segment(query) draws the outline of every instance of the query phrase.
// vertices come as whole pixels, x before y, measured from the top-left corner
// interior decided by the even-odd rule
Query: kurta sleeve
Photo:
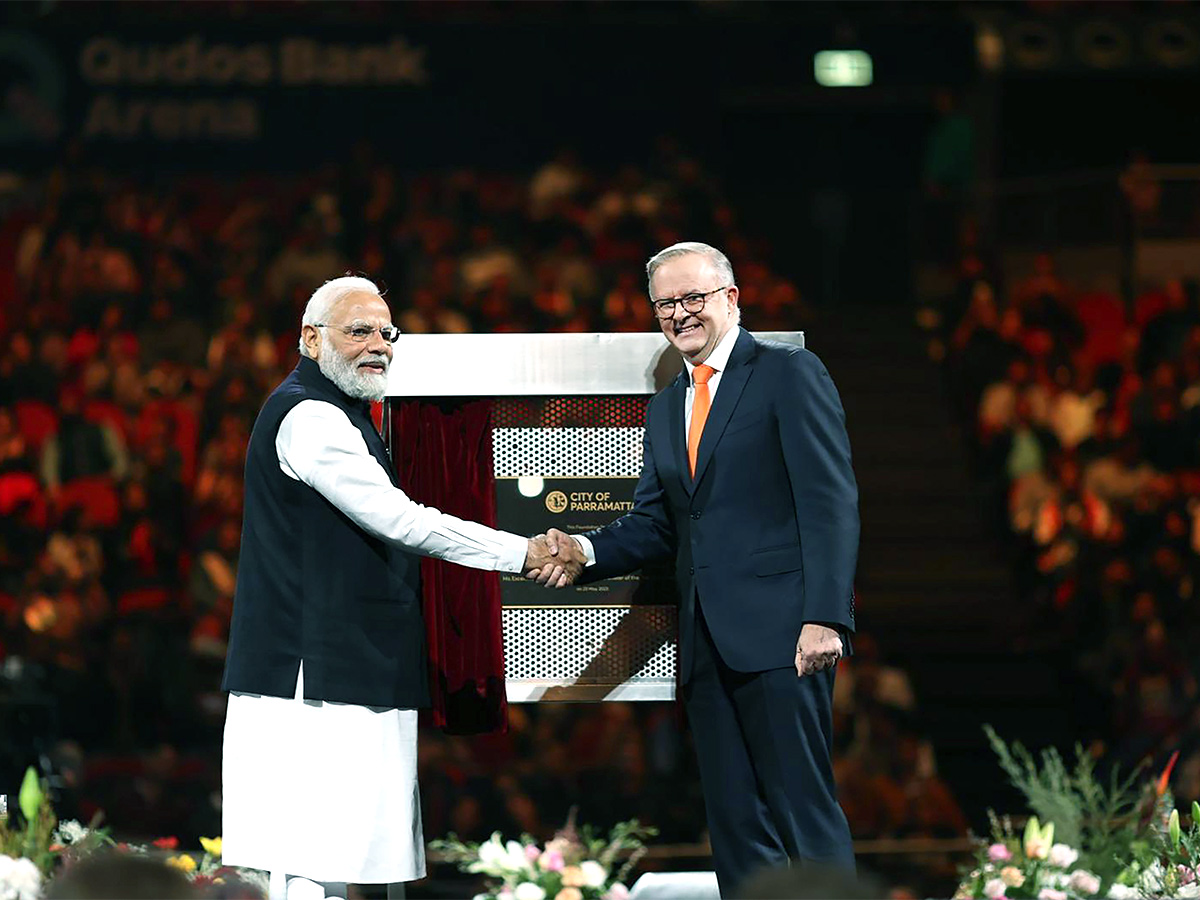
[[[415,552],[473,568],[514,573],[523,571],[527,548],[526,538],[452,516],[413,501],[402,490],[392,484],[387,473],[369,451],[361,433],[335,404],[309,399],[298,403],[282,420],[275,442],[281,470],[287,475],[312,487],[365,531]]]

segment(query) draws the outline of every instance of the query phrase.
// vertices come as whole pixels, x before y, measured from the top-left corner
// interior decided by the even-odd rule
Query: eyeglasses
[[[322,328],[320,327],[336,328],[349,337],[352,341],[362,343],[368,341],[377,330],[382,338],[389,343],[395,343],[401,333],[400,329],[394,326],[375,327],[364,324],[338,325],[323,323],[311,323],[313,327]]]
[[[682,305],[685,312],[693,314],[699,312],[704,307],[709,296],[727,289],[733,285],[728,285],[705,292],[693,292],[679,298],[651,300],[651,304],[657,317],[661,319],[668,319],[674,316],[676,304]]]

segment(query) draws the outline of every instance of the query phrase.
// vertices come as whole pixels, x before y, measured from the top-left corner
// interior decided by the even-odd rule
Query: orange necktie
[[[701,437],[710,407],[710,393],[707,383],[716,370],[707,365],[697,365],[693,371],[695,390],[688,436],[688,453],[690,473],[695,478],[698,449]]]

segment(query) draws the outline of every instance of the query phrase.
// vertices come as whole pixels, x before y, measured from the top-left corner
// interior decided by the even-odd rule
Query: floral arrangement
[[[633,820],[616,825],[606,839],[594,837],[591,828],[575,829],[573,809],[566,825],[543,848],[528,834],[519,840],[503,841],[498,831],[482,844],[462,843],[453,833],[446,839],[431,842],[430,848],[444,860],[456,863],[461,871],[488,876],[484,892],[475,896],[474,900],[626,900],[629,894],[624,880],[645,852],[644,839],[657,835],[657,830]],[[622,857],[624,861],[617,869],[617,860]]]
[[[988,727],[987,733],[1003,768],[1035,813],[1018,835],[1010,818],[991,815],[991,839],[978,843],[975,862],[958,887],[955,898],[1066,900],[1138,900],[1167,897],[1200,898],[1200,804],[1192,803],[1190,828],[1184,829],[1180,812],[1175,809],[1167,784],[1178,753],[1154,782],[1144,786],[1137,783],[1138,770],[1122,780],[1114,773],[1106,786],[1095,777],[1095,761],[1077,746],[1075,767],[1069,768],[1055,749],[1043,751],[1040,761],[1019,744],[1007,745]]]
[[[73,820],[59,822],[33,767],[26,771],[19,790],[17,811],[0,810],[0,900],[36,900],[41,894],[44,885],[59,865],[81,858],[112,843],[105,830],[97,827],[99,820],[94,820],[88,828]]]
[[[202,887],[225,885],[232,882],[240,883],[264,896],[269,892],[269,875],[261,870],[227,866],[221,863],[222,847],[222,837],[213,838],[201,837],[200,841],[203,851],[199,861],[192,853],[181,853],[167,858],[166,864],[183,872],[195,886]],[[178,849],[176,843],[168,849]]]
[[[18,796],[19,815],[8,815],[0,808],[0,900],[37,900],[57,871],[105,848],[136,854],[178,851],[179,843],[175,837],[161,838],[146,846],[113,842],[106,829],[98,827],[99,815],[87,827],[74,820],[58,821],[48,796],[33,767],[26,771]],[[226,867],[221,864],[222,840],[218,838],[200,838],[204,853],[199,861],[189,853],[177,853],[166,858],[165,863],[184,872],[192,883],[200,887],[238,881],[266,896],[268,885],[268,875],[256,870]]]
[[[1054,843],[1055,826],[1052,822],[1043,826],[1036,816],[1030,818],[1020,839],[1013,833],[1011,820],[993,821],[993,841],[981,850],[976,866],[959,887],[955,898],[1037,898],[1041,900],[1072,900],[1094,898],[1099,894],[1102,883],[1098,875],[1081,865],[1079,851],[1064,843]]]
[[[1108,895],[1115,900],[1130,900],[1147,897],[1200,898],[1200,804],[1194,801],[1191,806],[1191,825],[1184,831],[1178,809],[1172,809],[1166,818],[1165,827],[1161,827],[1161,819],[1155,822],[1149,839],[1137,842],[1132,846],[1133,858],[1118,875]]]

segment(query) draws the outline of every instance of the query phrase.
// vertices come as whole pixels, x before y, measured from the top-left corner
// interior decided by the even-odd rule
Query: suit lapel
[[[737,340],[726,369],[721,375],[719,385],[703,431],[698,449],[696,473],[693,484],[688,486],[690,491],[702,478],[723,432],[738,403],[753,370],[750,364],[756,347],[754,339],[748,332],[742,330]]]

